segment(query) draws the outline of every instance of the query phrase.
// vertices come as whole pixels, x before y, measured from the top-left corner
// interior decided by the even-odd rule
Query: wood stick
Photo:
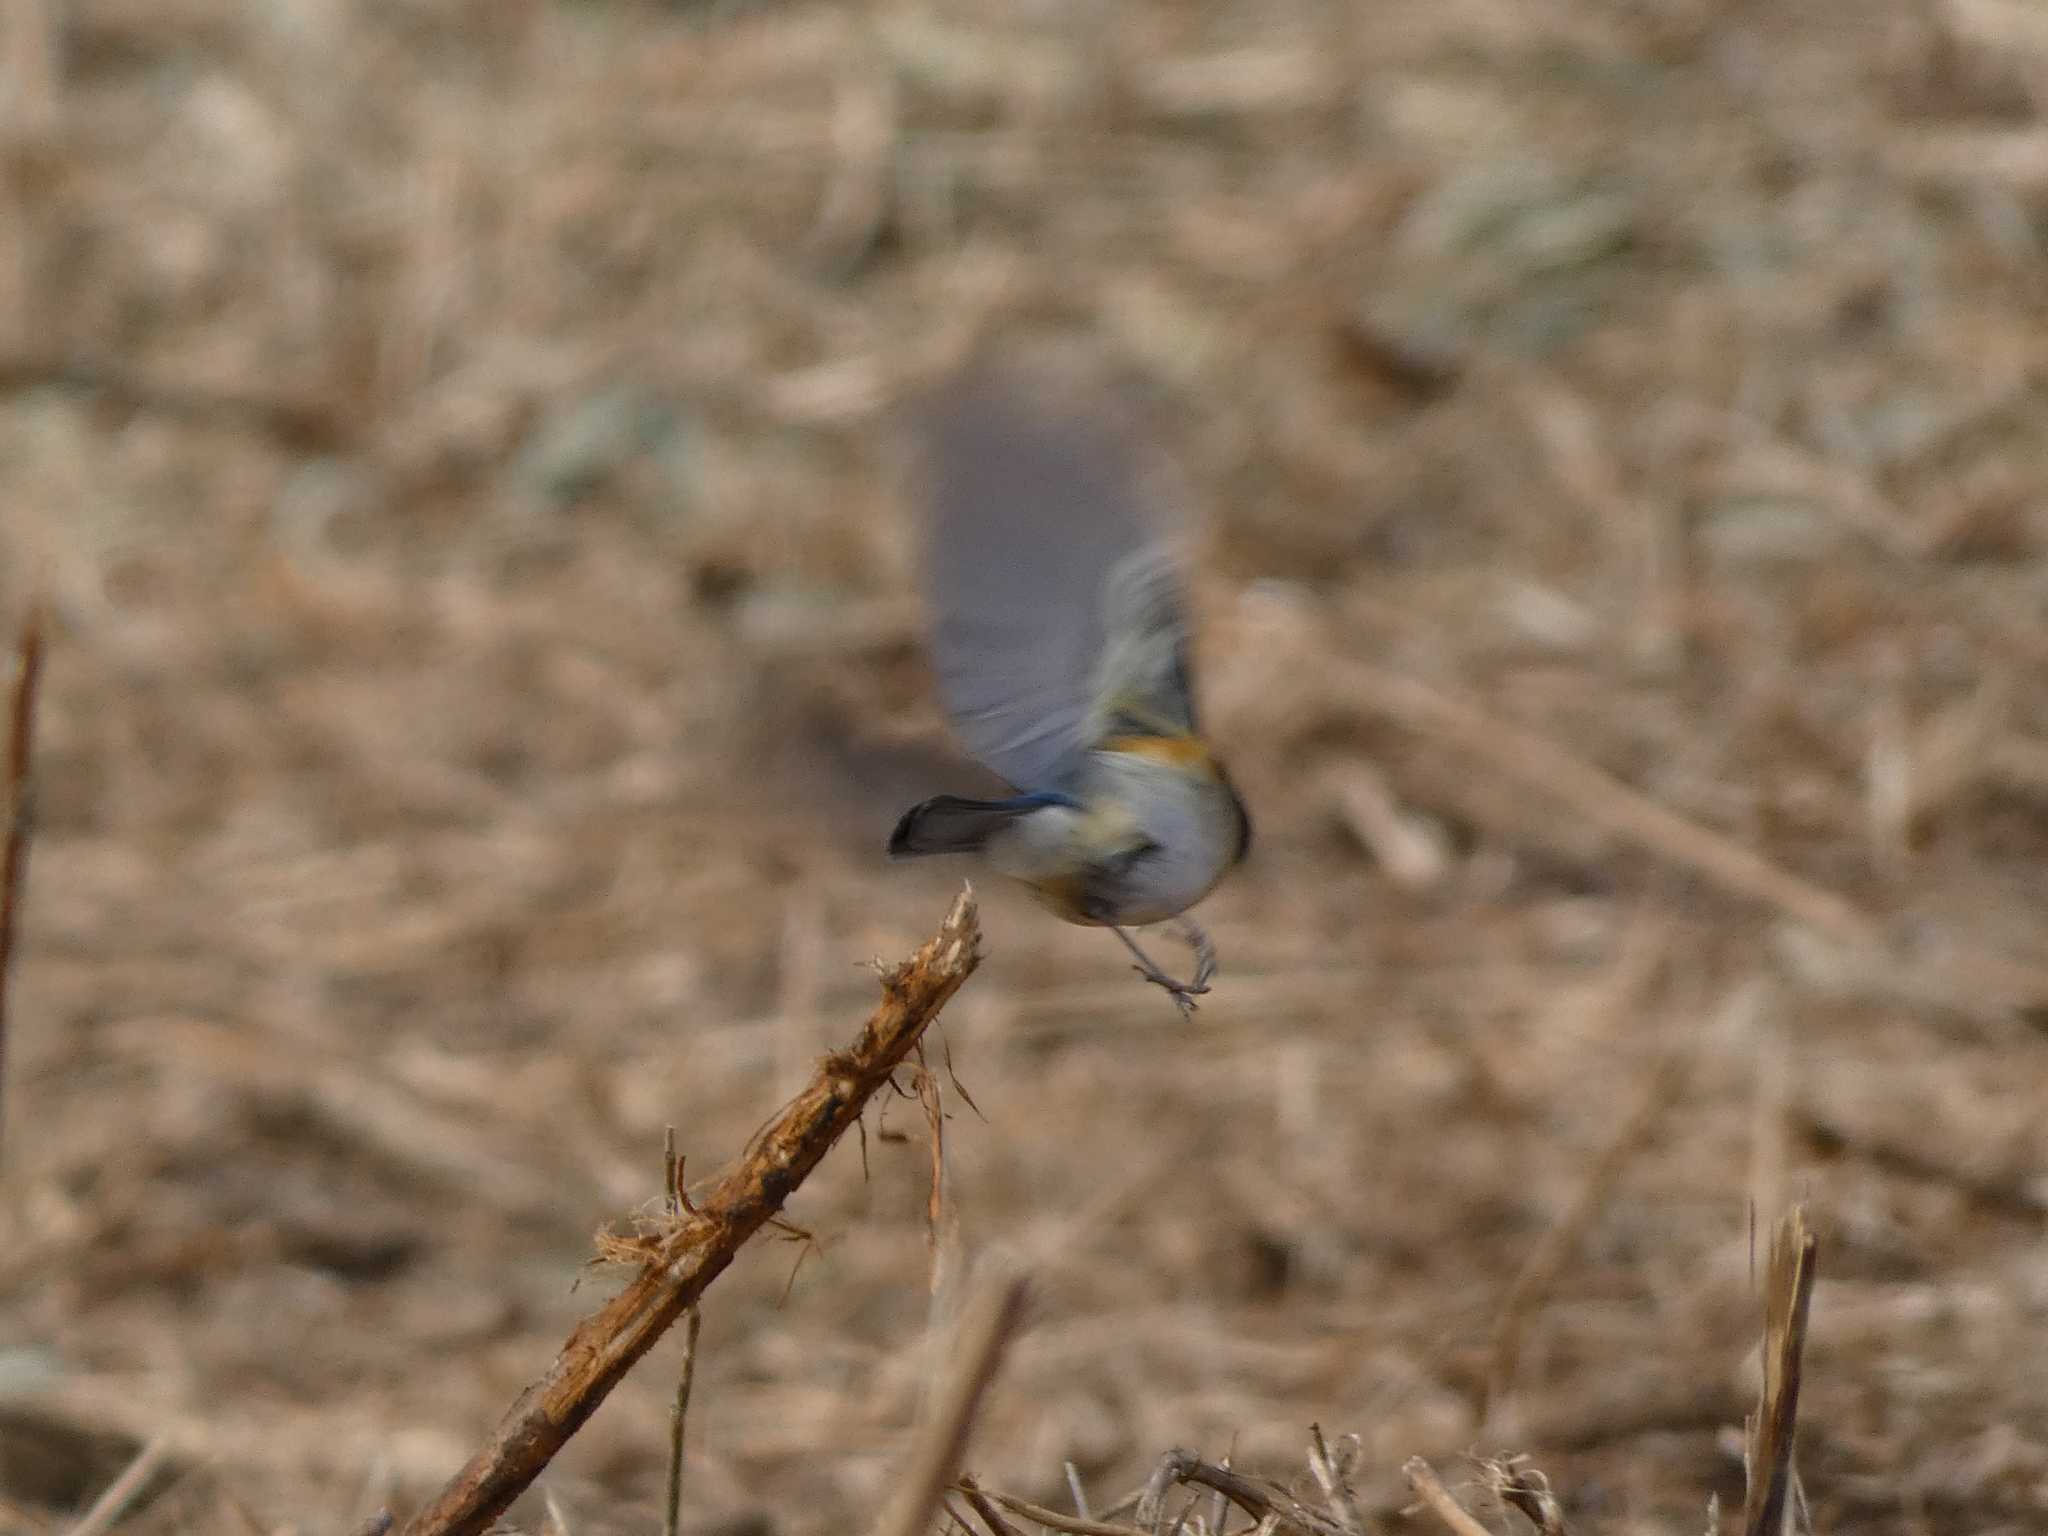
[[[882,974],[883,997],[851,1046],[822,1060],[810,1084],[773,1119],[697,1207],[696,1213],[655,1240],[636,1275],[619,1294],[575,1328],[544,1375],[520,1395],[485,1444],[432,1501],[405,1523],[402,1536],[481,1536],[562,1448],[630,1369],[728,1266],[742,1245],[773,1218],[914,1048],[922,1033],[979,963],[979,927],[971,887],[957,898],[939,933],[907,961]]]

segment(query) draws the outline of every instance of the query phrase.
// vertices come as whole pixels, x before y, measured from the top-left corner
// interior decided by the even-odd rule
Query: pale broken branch
[[[971,888],[957,898],[939,933],[906,961],[882,974],[883,997],[851,1046],[824,1058],[807,1087],[777,1115],[701,1201],[693,1215],[648,1241],[638,1272],[619,1294],[577,1326],[545,1373],[518,1398],[482,1448],[404,1528],[402,1536],[479,1536],[527,1488],[638,1360],[697,1301],[749,1238],[770,1222],[912,1051],[926,1028],[979,963],[979,926]]]

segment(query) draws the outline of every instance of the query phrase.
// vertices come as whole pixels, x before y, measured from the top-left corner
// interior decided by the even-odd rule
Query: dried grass
[[[1093,938],[988,892],[989,959],[946,1026],[987,1123],[946,1125],[940,1226],[922,1106],[872,1115],[866,1155],[821,1167],[776,1240],[728,1274],[702,1325],[683,1534],[840,1531],[884,1508],[929,1387],[933,1277],[1001,1243],[1026,1256],[1037,1302],[976,1424],[975,1486],[1101,1526],[1175,1445],[1337,1520],[1301,1453],[1303,1424],[1356,1426],[1352,1503],[1368,1529],[1399,1521],[1410,1455],[1445,1470],[1478,1443],[1500,1319],[1514,1315],[1512,1448],[1537,1458],[1573,1530],[1697,1531],[1707,1495],[1737,1508],[1753,1320],[1747,1200],[1804,1200],[1826,1240],[1801,1397],[1799,1467],[1817,1529],[2036,1529],[2048,1485],[2041,1270],[2044,761],[2041,50],[2025,4],[1439,4],[850,5],[11,3],[0,28],[0,617],[8,634],[40,591],[64,645],[39,709],[37,860],[11,984],[0,1289],[0,1527],[62,1531],[159,1436],[182,1474],[116,1530],[331,1528],[427,1498],[575,1321],[592,1214],[639,1208],[665,1125],[692,1148],[742,1144],[864,999],[860,956],[904,952],[951,873],[887,867],[876,850],[903,804],[970,779],[951,761],[917,649],[910,526],[885,438],[889,407],[973,349],[1059,343],[1138,380],[1201,515],[1197,590],[1207,717],[1259,819],[1256,856],[1201,911],[1229,966],[1189,1030]],[[510,1519],[595,1536],[660,1521],[675,1371],[661,1358],[629,1379]],[[1675,1058],[1685,1089],[1606,1175],[1651,1073]],[[1213,1523],[1214,1490],[1178,1488],[1169,1515]]]

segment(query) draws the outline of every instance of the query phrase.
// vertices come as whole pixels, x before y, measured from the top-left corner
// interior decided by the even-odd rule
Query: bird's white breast
[[[987,845],[987,857],[996,871],[1034,886],[1049,903],[1075,921],[1141,925],[1170,918],[1196,903],[1214,887],[1238,855],[1240,824],[1232,792],[1202,763],[1189,764],[1136,752],[1102,750],[1091,754],[1075,788],[1076,806],[1050,806],[1010,823]]]

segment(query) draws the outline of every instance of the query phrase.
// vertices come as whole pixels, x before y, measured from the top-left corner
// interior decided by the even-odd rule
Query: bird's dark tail
[[[948,795],[935,796],[909,809],[899,821],[889,841],[888,853],[897,858],[978,851],[1000,828],[1047,806],[1074,804],[1067,796],[1042,792],[1000,800],[977,800]]]

